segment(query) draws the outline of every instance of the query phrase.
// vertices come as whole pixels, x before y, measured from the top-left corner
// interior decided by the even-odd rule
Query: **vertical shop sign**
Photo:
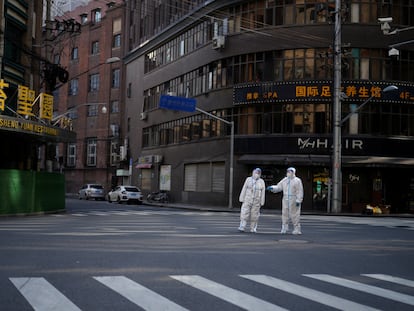
[[[160,190],[166,191],[170,191],[171,189],[171,165],[161,165],[160,168]]]

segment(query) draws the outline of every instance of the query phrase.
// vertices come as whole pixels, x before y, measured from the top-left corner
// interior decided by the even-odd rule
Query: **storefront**
[[[413,195],[414,159],[410,157],[410,152],[414,147],[414,140],[400,138],[344,137],[342,143],[344,147],[342,162],[342,212],[361,213],[367,205],[388,207],[388,212],[394,213],[413,212]],[[272,184],[277,182],[283,177],[288,166],[296,166],[298,176],[302,178],[306,194],[303,210],[328,211],[330,199],[331,153],[332,138],[328,136],[324,137],[320,135],[304,136],[291,136],[287,137],[245,138],[236,140],[236,151],[242,154],[237,160],[246,166],[246,172],[256,166],[261,166],[266,184]],[[280,199],[275,200],[269,195],[267,207],[275,206],[279,209]],[[252,150],[256,153],[248,152]]]
[[[76,133],[53,119],[53,96],[41,92],[36,98],[34,90],[24,86],[10,86],[1,79],[0,84],[0,136],[3,146],[0,156],[0,194],[2,201],[0,208],[0,214],[26,214],[52,212],[65,209],[65,182],[64,175],[58,172],[62,163],[60,155],[56,151],[56,144],[62,142],[76,141]]]

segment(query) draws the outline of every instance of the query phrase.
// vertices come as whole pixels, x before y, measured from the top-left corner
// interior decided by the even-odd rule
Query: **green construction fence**
[[[65,182],[64,175],[57,173],[41,172],[17,170],[0,170],[0,214],[5,215],[33,214],[42,213],[50,213],[65,210]]]

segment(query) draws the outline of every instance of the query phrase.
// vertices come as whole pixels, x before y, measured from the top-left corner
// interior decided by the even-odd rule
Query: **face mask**
[[[260,178],[260,175],[257,173],[253,173],[253,178],[256,180]]]
[[[288,178],[292,178],[293,176],[293,172],[289,171],[286,173],[286,175]]]

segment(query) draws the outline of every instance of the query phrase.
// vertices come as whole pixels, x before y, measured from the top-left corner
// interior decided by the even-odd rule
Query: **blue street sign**
[[[159,108],[163,108],[166,109],[183,111],[190,112],[194,112],[196,109],[196,100],[192,98],[178,97],[177,96],[161,95],[159,104]]]

